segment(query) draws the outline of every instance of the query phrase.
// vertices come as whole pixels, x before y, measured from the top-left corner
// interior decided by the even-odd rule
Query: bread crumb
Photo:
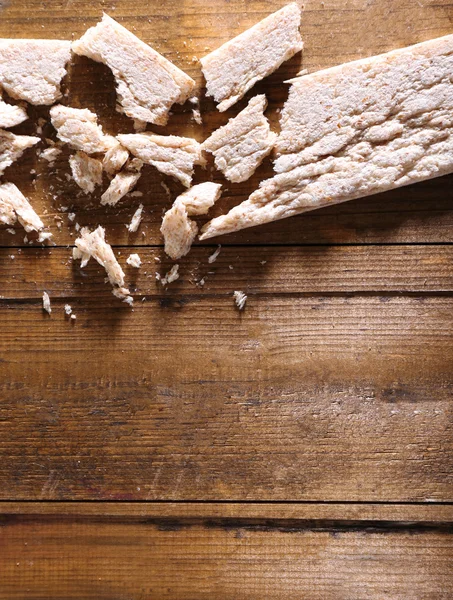
[[[43,301],[43,310],[44,310],[50,315],[52,311],[51,312],[50,299],[48,293],[44,291],[43,294],[42,303]]]
[[[73,222],[76,216],[76,214],[72,212],[70,213],[68,213],[68,217],[69,221]]]
[[[144,206],[143,204],[140,204],[134,214],[128,227],[128,231],[132,233],[134,233],[137,231],[142,219],[142,214]]]
[[[164,278],[159,277],[158,279],[157,274],[156,275],[156,279],[160,280],[163,286],[167,286],[166,285],[175,281],[179,278],[179,264],[175,264],[171,269],[165,276]]]
[[[244,309],[247,299],[247,295],[243,294],[245,293],[241,291],[234,291],[233,295],[237,307],[240,312]]]
[[[71,314],[70,318],[71,318],[72,321],[75,321],[77,317],[76,316],[75,314]]]
[[[68,304],[67,303],[64,307],[65,314],[68,316],[70,316],[72,313],[72,307]]]
[[[219,243],[218,247],[214,253],[208,257],[208,263],[211,264],[215,262],[220,253],[221,249],[221,245]]]
[[[15,229],[11,228],[7,228],[6,230],[9,234],[14,235],[15,235],[16,232]]]
[[[142,263],[140,256],[136,253],[132,254],[127,258],[126,263],[133,267],[139,269]]]
[[[55,146],[44,149],[40,154],[39,157],[42,159],[46,160],[48,162],[52,165],[58,157],[62,152],[61,148],[57,147],[59,146],[53,145]]]

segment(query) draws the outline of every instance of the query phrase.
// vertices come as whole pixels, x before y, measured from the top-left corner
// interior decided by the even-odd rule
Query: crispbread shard
[[[165,251],[172,259],[176,260],[186,255],[189,251],[198,231],[197,224],[188,217],[192,216],[206,214],[218,199],[221,193],[221,185],[211,182],[205,182],[194,186],[176,198],[172,208],[167,211],[164,216],[161,228],[165,243]]]
[[[278,158],[275,165],[277,175],[266,181],[245,201],[225,215],[214,219],[205,226],[201,240],[287,217],[311,210],[407,185],[453,172],[453,34],[410,47],[328,69],[293,80],[289,96],[281,115],[281,132],[276,143]]]
[[[40,138],[32,136],[17,135],[0,129],[0,175],[3,174],[4,170],[16,161],[23,153],[27,149],[33,146],[41,141]]]
[[[50,109],[51,123],[57,131],[57,135],[60,140],[68,144],[73,148],[88,154],[105,153],[116,144],[116,140],[111,136],[104,134],[102,128],[97,122],[97,115],[88,109],[81,109],[60,105],[56,105]]]
[[[124,27],[104,13],[102,20],[96,26],[91,28],[78,40],[72,46],[74,52],[105,64],[110,68],[115,76],[118,96],[124,113],[131,118],[164,126],[168,119],[169,110],[174,103],[184,103],[192,94],[195,83],[191,78]]]
[[[191,181],[195,164],[203,164],[201,145],[195,139],[170,135],[164,136],[146,132],[137,134],[126,134],[118,135],[117,138],[122,145],[130,152],[145,163],[153,166],[166,175],[172,176],[180,180],[186,187],[190,186]]]
[[[214,155],[216,167],[224,174],[227,179],[233,182],[242,182],[247,180],[270,152],[278,136],[270,130],[269,123],[264,113],[267,103],[265,95],[260,95],[251,99],[246,108],[233,118],[224,126],[218,129],[202,144],[202,148]]]
[[[96,186],[102,185],[102,173],[103,169],[102,162],[99,160],[91,157],[82,151],[78,151],[74,155],[70,157],[69,162],[71,169],[73,179],[86,194],[94,192]]]
[[[200,60],[207,85],[207,94],[214,97],[215,101],[219,103],[217,109],[222,112],[226,110],[241,98],[256,83],[277,69],[280,65],[302,49],[303,45],[299,31],[301,12],[296,3],[291,3],[274,13],[204,57]]]
[[[18,219],[27,232],[35,231],[40,232],[44,229],[44,225],[40,218],[34,210],[29,202],[16,186],[11,183],[5,183],[0,186],[0,223],[11,226],[15,224]]]
[[[12,98],[25,100],[34,105],[48,105],[52,104],[61,97],[60,84],[66,73],[65,65],[69,61],[71,52],[71,42],[59,40],[21,39],[0,39],[0,86],[4,88]]]
[[[23,122],[28,119],[28,115],[23,107],[14,105],[8,104],[2,100],[1,95],[0,96],[0,128],[8,128],[13,127]]]

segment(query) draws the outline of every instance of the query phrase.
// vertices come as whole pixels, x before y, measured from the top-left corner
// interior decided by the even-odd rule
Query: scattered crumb
[[[39,233],[38,242],[42,243],[52,238],[52,233],[48,232],[44,232],[42,231]]]
[[[260,262],[261,265],[264,265],[268,262],[265,260],[261,261]]]
[[[242,311],[244,308],[247,300],[247,296],[241,291],[234,291],[233,295],[237,307],[239,311]]]
[[[161,259],[159,257],[155,256],[154,258],[155,262],[156,262],[160,263],[161,261]]]
[[[68,217],[69,221],[73,222],[75,220],[76,214],[72,212],[70,213],[68,213]]]
[[[72,314],[72,307],[68,304],[67,303],[64,307],[65,314],[69,316]]]
[[[6,230],[9,234],[14,235],[15,235],[16,232],[15,229],[11,228],[7,228]]]
[[[171,269],[165,276],[164,278],[159,277],[158,279],[157,277],[157,273],[156,275],[156,279],[160,280],[163,286],[167,286],[166,285],[175,281],[179,278],[179,264],[175,264]]]
[[[234,269],[233,265],[229,265],[229,269],[232,270]]]
[[[171,193],[169,188],[167,184],[165,182],[161,181],[160,184],[161,186],[164,190],[168,197],[171,197]]]
[[[44,291],[43,294],[42,303],[43,301],[43,310],[44,310],[50,315],[52,311],[51,312],[50,299],[48,293]]]
[[[144,208],[143,204],[140,204],[134,214],[128,227],[128,231],[132,233],[134,233],[137,231],[142,219],[142,215],[143,209]]]
[[[129,196],[133,198],[136,197],[141,197],[143,196],[143,192],[141,191],[134,191],[130,193],[129,192]]]
[[[215,262],[220,253],[221,249],[221,245],[219,243],[218,247],[213,254],[208,257],[208,263],[211,264]]]
[[[127,258],[126,263],[133,267],[139,269],[142,263],[140,256],[136,253],[132,254]]]
[[[61,153],[62,152],[61,148],[60,148],[56,146],[52,146],[54,147],[47,148],[42,151],[39,156],[43,159],[47,161],[51,164],[54,163],[54,162]]]
[[[71,318],[72,321],[75,321],[77,317],[76,316],[75,314],[71,314],[70,318]]]

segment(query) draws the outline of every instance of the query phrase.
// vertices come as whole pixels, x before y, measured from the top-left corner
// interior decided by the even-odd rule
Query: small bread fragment
[[[189,251],[198,231],[198,225],[188,217],[207,213],[210,207],[216,202],[220,195],[221,191],[221,185],[210,182],[206,182],[193,187],[179,196],[175,201],[171,209],[165,213],[161,227],[161,232],[163,235],[165,243],[165,251],[172,259],[176,260],[186,255]]]
[[[130,291],[124,287],[124,281],[125,275],[114,254],[111,246],[105,240],[105,231],[102,226],[98,226],[94,231],[90,232],[88,228],[82,228],[80,232],[80,237],[75,240],[75,246],[73,249],[73,259],[81,259],[81,268],[85,267],[92,256],[99,264],[105,268],[109,281],[114,288],[113,293],[124,301],[128,301]]]
[[[14,225],[18,220],[27,232],[35,231],[40,233],[44,228],[44,224],[25,197],[15,185],[11,183],[5,183],[0,186],[0,222],[7,225]],[[47,234],[47,240],[52,234]]]
[[[172,176],[180,180],[186,187],[190,186],[193,173],[194,165],[199,164],[204,164],[204,160],[202,155],[201,146],[195,139],[170,135],[166,136],[145,132],[137,134],[122,134],[117,136],[118,141],[133,154],[145,163],[153,166],[166,175]]]
[[[141,175],[141,169],[144,163],[139,159],[133,159],[126,167],[124,170],[119,173],[112,179],[108,188],[101,196],[101,205],[116,205],[118,201],[131,191],[137,183]]]
[[[170,283],[172,283],[177,280],[179,279],[179,264],[176,264],[172,266],[172,268],[166,274],[163,278],[159,277],[158,279],[164,287]],[[157,274],[156,277],[157,279]]]
[[[0,128],[8,128],[13,127],[23,122],[29,118],[25,109],[19,106],[9,104],[3,101],[0,94]]]
[[[142,264],[140,256],[136,253],[129,255],[129,256],[126,261],[128,265],[138,269],[141,265]]]
[[[0,39],[0,87],[3,87],[12,98],[25,100],[34,105],[51,105],[61,97],[60,84],[66,73],[65,65],[69,61],[71,52],[71,42],[58,40],[24,39]]]
[[[260,187],[246,200],[226,214],[211,221],[203,228],[203,239],[288,217],[325,206],[343,202],[415,183],[453,172],[453,34],[396,51],[342,65],[295,79],[281,115],[281,131],[275,146],[279,157],[275,164],[276,176],[261,183]]]
[[[212,96],[218,104],[217,108],[222,113],[244,96],[247,91],[256,83],[277,69],[280,65],[302,49],[303,45],[299,31],[301,12],[296,3],[291,3],[262,20],[254,26],[226,43],[211,53],[200,59],[207,86],[207,95]]]
[[[102,185],[102,178],[103,166],[100,160],[90,157],[85,152],[79,151],[69,158],[69,162],[73,179],[77,184],[86,194],[93,193],[96,186]]]
[[[233,295],[235,302],[236,305],[239,311],[240,311],[244,310],[247,299],[247,295],[244,292],[240,291],[234,291]]]
[[[68,144],[73,148],[84,152],[88,154],[105,153],[110,149],[114,143],[114,137],[104,134],[101,126],[97,122],[97,116],[88,109],[79,109],[62,105],[52,106],[50,113],[52,124],[57,131],[57,135],[60,140]]]
[[[23,154],[25,150],[33,146],[41,141],[39,137],[21,135],[17,135],[0,129],[0,175]]]
[[[142,219],[142,215],[144,207],[144,206],[145,205],[141,204],[139,206],[132,217],[131,221],[128,227],[128,232],[133,233],[137,232],[137,231]]]
[[[127,161],[129,157],[129,153],[116,139],[110,149],[106,153],[103,160],[103,167],[107,174],[112,176],[119,171],[124,165]]]
[[[214,154],[216,167],[224,174],[227,179],[233,182],[244,182],[252,175],[263,160],[271,151],[277,138],[276,134],[271,132],[268,120],[264,115],[264,111],[267,106],[267,101],[265,95],[260,95],[252,98],[246,108],[224,126],[218,129],[202,144],[202,149]]]
[[[125,114],[134,119],[164,126],[168,119],[169,110],[174,103],[183,104],[191,95],[196,84],[190,77],[116,21],[104,14],[101,22],[91,28],[77,41],[71,47],[76,54],[83,55],[109,66],[115,77],[119,101]]]
[[[42,303],[43,301],[43,310],[47,312],[50,315],[52,311],[51,308],[50,299],[48,294],[45,290],[43,293]]]

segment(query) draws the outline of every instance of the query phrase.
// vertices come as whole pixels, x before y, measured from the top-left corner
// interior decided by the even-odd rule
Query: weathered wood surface
[[[122,304],[102,307],[102,299],[96,296],[78,302],[74,327],[63,315],[63,302],[55,304],[51,318],[43,312],[39,301],[6,302],[2,315],[0,394],[1,398],[0,480],[6,482],[0,492],[3,499],[75,498],[138,499],[361,500],[399,501],[452,499],[451,365],[453,358],[453,298],[440,296],[252,296],[243,315],[234,310],[232,297],[151,298],[132,311]]]
[[[133,600],[190,599],[260,599],[272,596],[279,599],[348,600],[352,598],[372,600],[448,600],[453,594],[451,571],[453,555],[453,539],[446,524],[439,523],[427,526],[399,523],[369,523],[366,529],[358,530],[355,523],[334,522],[327,525],[306,521],[250,523],[227,520],[202,520],[197,523],[146,517],[129,519],[126,511],[114,517],[104,516],[103,507],[96,506],[100,514],[91,511],[90,516],[67,517],[26,514],[21,515],[1,514],[0,596],[9,600],[98,599],[129,598]]]

